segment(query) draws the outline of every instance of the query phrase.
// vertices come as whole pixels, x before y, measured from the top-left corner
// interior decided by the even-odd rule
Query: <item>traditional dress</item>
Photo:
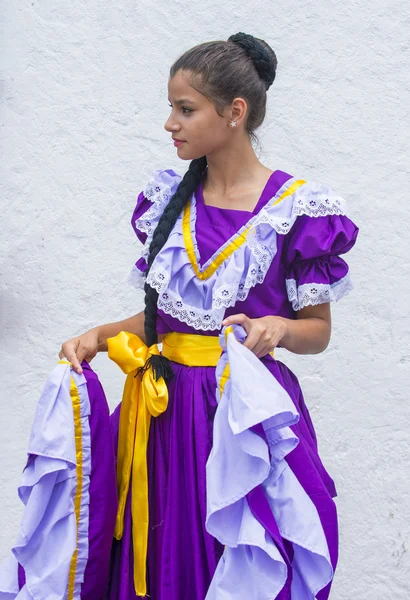
[[[315,432],[296,376],[272,355],[259,359],[243,345],[246,333],[239,325],[221,329],[224,317],[241,312],[252,318],[275,315],[293,319],[300,308],[341,299],[351,288],[348,268],[341,256],[353,246],[359,230],[346,215],[345,202],[326,187],[276,171],[270,177],[253,212],[206,207],[200,183],[148,273],[147,282],[158,291],[158,333],[165,334],[162,351],[171,361],[174,374],[167,387],[161,377],[157,382],[147,360],[160,351],[156,345],[148,349],[138,337],[125,331],[107,341],[109,354],[127,375],[123,399],[109,420],[105,396],[94,371],[84,362],[84,375],[78,376],[63,360],[50,375],[36,413],[20,494],[25,506],[20,535],[7,562],[0,568],[0,600],[133,600],[146,594],[152,600],[327,600],[336,565],[338,548],[334,483],[319,458]],[[160,217],[182,178],[170,170],[156,172],[139,198],[131,223],[145,248],[130,277],[139,287],[144,283],[149,244]]]
[[[238,576],[247,569],[239,555],[234,567],[227,551],[239,544],[238,537],[226,535],[214,524],[210,482],[215,473],[207,474],[206,466],[213,445],[214,419],[218,404],[217,373],[214,366],[188,366],[178,359],[178,347],[170,355],[175,376],[169,383],[169,402],[165,412],[152,420],[148,448],[149,507],[148,594],[153,600],[256,599],[327,599],[337,558],[337,519],[334,501],[335,485],[319,458],[315,433],[297,378],[286,366],[269,355],[258,362],[273,378],[291,398],[296,416],[285,419],[285,449],[275,463],[274,444],[261,426],[275,416],[270,414],[255,420],[251,429],[254,436],[264,438],[270,454],[270,474],[278,464],[293,478],[291,482],[280,477],[272,486],[280,494],[275,500],[267,477],[248,489],[245,473],[233,473],[233,487],[239,482],[234,498],[242,498],[256,521],[263,529],[263,537],[272,540],[286,568],[277,572],[276,588],[269,579],[272,568],[266,563],[265,581],[260,568],[247,573],[248,587]],[[325,186],[297,179],[281,171],[275,171],[269,179],[253,212],[224,209],[204,205],[201,182],[148,273],[147,282],[159,292],[157,329],[160,334],[178,333],[202,336],[218,336],[223,319],[231,314],[244,313],[251,318],[275,315],[293,319],[302,307],[338,300],[352,288],[346,262],[340,257],[354,245],[359,230],[346,215],[346,202]],[[162,212],[176,190],[181,178],[173,170],[156,171],[139,198],[132,219],[132,225],[145,250],[132,271],[131,279],[138,287],[144,283],[149,243]],[[125,514],[124,537],[114,545],[110,600],[135,599],[131,523],[131,495],[129,491]],[[234,466],[220,463],[216,470],[221,475],[219,493],[223,496],[224,483],[230,480]],[[329,567],[316,579],[314,573],[322,568],[315,561],[321,552],[328,555]],[[257,385],[255,381],[247,388],[249,405],[257,404]],[[300,572],[301,548],[312,555],[304,561],[304,572]],[[113,415],[113,429],[117,432],[120,412],[120,406]],[[175,347],[184,340],[182,336],[175,339]],[[228,498],[225,507],[237,505]],[[325,539],[326,549],[317,551]]]

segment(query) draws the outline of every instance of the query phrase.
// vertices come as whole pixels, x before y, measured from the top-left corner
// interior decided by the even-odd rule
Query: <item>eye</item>
[[[188,114],[194,111],[192,110],[194,109],[187,108],[189,107],[181,106],[181,110],[183,114]],[[173,107],[172,103],[168,103],[168,105],[170,108],[174,108]]]

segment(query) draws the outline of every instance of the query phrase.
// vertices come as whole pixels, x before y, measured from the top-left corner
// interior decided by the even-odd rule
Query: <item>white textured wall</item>
[[[55,363],[61,342],[99,323],[125,318],[142,308],[142,299],[125,281],[138,249],[129,224],[136,196],[152,169],[169,166],[184,171],[162,126],[168,111],[166,86],[168,67],[181,51],[201,41],[223,38],[242,29],[270,41],[279,56],[278,78],[270,93],[269,117],[261,132],[262,158],[270,166],[330,184],[349,200],[353,217],[361,227],[360,242],[349,258],[357,290],[334,309],[334,337],[330,348],[320,357],[283,357],[300,376],[320,438],[322,457],[338,483],[341,532],[341,558],[332,600],[393,600],[410,598],[410,468],[410,355],[408,303],[410,288],[409,237],[410,208],[409,193],[409,42],[410,9],[407,0],[260,1],[257,11],[250,3],[208,0],[199,3],[174,0],[101,2],[49,0],[4,2],[4,93],[1,116],[3,137],[0,256],[1,345],[0,464],[0,558],[6,554],[17,530],[20,514],[16,491],[25,457],[31,420],[46,376]],[[94,362],[113,407],[120,399],[123,375],[102,355]]]

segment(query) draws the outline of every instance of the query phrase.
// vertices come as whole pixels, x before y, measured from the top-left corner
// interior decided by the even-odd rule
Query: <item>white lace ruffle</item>
[[[276,252],[276,243],[275,234],[269,226],[269,245],[264,244],[260,236],[260,231],[254,227],[248,232],[246,244],[239,250],[241,267],[233,270],[233,275],[231,267],[235,259],[233,255],[208,280],[202,283],[193,276],[192,269],[188,264],[179,272],[179,276],[183,282],[182,288],[186,288],[187,282],[184,278],[184,274],[197,289],[198,304],[206,305],[206,298],[212,298],[212,305],[209,309],[194,307],[187,303],[186,298],[182,299],[177,290],[173,289],[171,272],[173,268],[178,268],[174,259],[170,258],[167,263],[163,262],[161,254],[153,264],[147,278],[147,283],[159,293],[158,305],[164,312],[191,326],[198,323],[200,329],[207,330],[220,329],[224,315],[226,309],[234,306],[237,302],[246,300],[251,289],[258,283],[263,282]],[[200,262],[194,227],[196,215],[196,200],[194,195],[191,205],[191,232],[196,260]],[[182,239],[182,225],[180,217],[164,249],[168,246],[172,247]],[[229,239],[217,252],[221,252],[233,241]],[[214,260],[214,256],[204,264],[203,269]],[[185,248],[182,246],[181,250],[188,261]],[[179,247],[176,255],[180,256]],[[245,261],[245,252],[248,257]],[[173,264],[169,265],[170,260]]]
[[[142,290],[144,289],[144,285],[146,281],[145,273],[138,269],[136,265],[134,265],[129,273],[128,282],[132,285],[137,289]]]
[[[271,239],[271,247],[263,243],[260,233],[259,228],[253,227],[248,233],[246,243],[257,263],[259,267],[258,272],[254,274],[253,279],[249,278],[249,273],[244,287],[253,287],[258,283],[262,283],[274,257],[277,249],[276,245],[276,241],[273,248]]]
[[[149,248],[153,234],[157,226],[159,220],[165,209],[175,192],[182,178],[177,173],[160,170],[155,170],[143,193],[144,197],[153,204],[140,218],[135,220],[135,225],[138,230],[147,235],[147,240],[144,245],[144,249],[142,255],[145,259],[148,255]]]
[[[277,205],[268,206],[262,209],[255,220],[254,225],[258,226],[265,223],[273,227],[278,234],[285,235],[290,231],[298,216],[305,215],[314,218],[323,216],[340,215],[347,215],[346,201],[341,197],[336,195],[328,188],[314,182],[306,182],[291,195]]]
[[[152,178],[148,183],[143,192],[145,198],[153,204],[144,214],[141,218],[136,220],[136,224],[138,229],[143,232],[152,235],[160,217],[174,194],[182,178],[175,173],[170,173],[161,170],[157,170],[153,174]],[[161,177],[161,182],[157,179]]]
[[[189,306],[176,294],[170,290],[168,290],[158,297],[158,308],[165,313],[198,330],[206,331],[213,330],[219,330],[222,322],[225,310],[224,307],[219,308],[214,307],[210,310],[203,310],[197,307]]]
[[[286,279],[286,286],[288,298],[292,305],[293,310],[297,311],[309,305],[313,306],[330,302],[338,301],[354,288],[350,278],[349,272],[345,277],[332,284],[315,283],[303,284],[298,286],[295,279]]]
[[[196,306],[188,305],[186,301],[182,299],[180,295],[171,290],[168,286],[170,279],[170,273],[160,265],[154,262],[147,279],[147,283],[159,293],[158,306],[162,311],[194,328],[206,331],[211,330],[220,330],[226,309],[235,305],[237,301],[246,299],[253,284],[246,288],[244,284],[239,284],[239,291],[237,282],[230,284],[228,283],[220,285],[217,289],[216,284],[212,291],[212,307],[209,309],[202,309]],[[258,269],[256,267],[253,272],[258,273]],[[143,276],[138,278],[142,280]]]
[[[260,234],[260,229],[252,225],[246,235],[246,244],[250,251],[254,260],[248,270],[242,290],[250,289],[258,283],[262,283],[276,252],[276,244],[273,243],[271,238],[269,246],[265,245],[262,240]],[[194,252],[197,264],[200,264],[200,256],[196,236],[195,226],[197,217],[196,204],[196,198],[194,194],[191,200],[191,219],[190,226]],[[216,255],[224,251],[231,243],[233,238],[231,237],[225,243],[203,266],[203,271],[215,260]],[[225,288],[222,291],[222,298],[227,296]],[[218,290],[217,290],[213,297],[218,299]],[[249,226],[245,225],[242,229],[243,231]],[[232,304],[223,304],[227,306],[232,306]],[[242,301],[246,297],[241,297]]]
[[[147,283],[160,294],[161,294],[167,290],[170,279],[170,272],[159,263],[154,261],[152,266],[146,279]]]

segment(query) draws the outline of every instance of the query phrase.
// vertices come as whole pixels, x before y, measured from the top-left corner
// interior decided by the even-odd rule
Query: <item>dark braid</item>
[[[263,122],[266,111],[266,91],[275,79],[277,64],[277,59],[273,50],[265,41],[243,33],[238,33],[230,37],[228,41],[218,41],[201,44],[189,50],[173,63],[170,70],[170,78],[181,70],[191,73],[191,85],[210,100],[221,117],[225,108],[231,104],[235,98],[240,97],[248,102],[248,111],[246,123],[246,129],[250,136],[254,138],[254,132]],[[207,165],[206,156],[191,161],[189,168],[163,213],[155,230],[149,250],[147,275],[156,257],[166,242],[179,216],[198,185]],[[147,346],[158,343],[157,326],[157,312],[158,292],[146,283],[144,287],[145,293],[145,332]],[[152,367],[156,379],[163,377],[166,381],[173,375],[169,360],[161,356],[153,355],[141,371]]]
[[[228,40],[236,44],[244,49],[247,55],[252,61],[260,77],[265,84],[268,90],[276,78],[277,60],[275,53],[264,41],[245,33],[240,32],[229,37]]]
[[[148,274],[156,257],[166,242],[179,216],[195,190],[207,165],[206,157],[192,160],[188,169],[171,199],[160,218],[152,239],[149,249],[149,255],[147,260],[148,268],[146,274]],[[157,319],[157,310],[158,292],[145,282],[144,290],[145,292],[145,322],[144,324],[147,347],[158,343],[158,336],[156,327]],[[170,379],[173,373],[168,359],[162,356],[154,356],[149,359],[149,365],[145,365],[144,370],[150,366],[153,368],[155,379],[158,380],[161,376],[166,380]]]

